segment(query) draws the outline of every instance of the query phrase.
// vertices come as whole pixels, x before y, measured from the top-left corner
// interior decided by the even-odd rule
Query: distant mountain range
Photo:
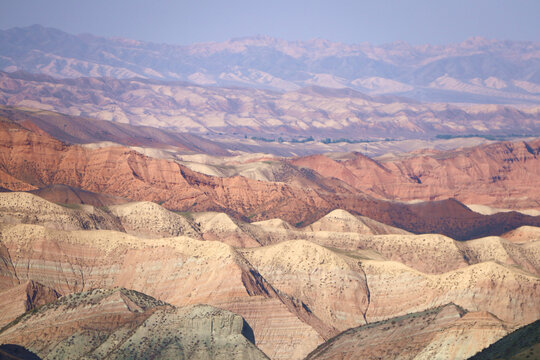
[[[91,77],[108,77],[123,79],[138,77],[152,79],[186,81],[200,85],[253,87],[278,91],[290,91],[313,85],[334,88],[350,88],[369,94],[392,94],[430,102],[505,103],[540,103],[540,42],[503,41],[472,38],[461,43],[441,46],[426,45],[415,46],[400,42],[377,46],[366,43],[346,44],[317,39],[308,41],[288,41],[267,37],[251,37],[235,39],[220,43],[206,43],[187,46],[160,44],[117,38],[104,38],[91,35],[73,35],[54,29],[35,25],[28,27],[0,31],[0,70],[9,72],[20,71],[43,74],[64,78]]]
[[[439,135],[450,136],[506,136],[511,135],[536,136],[540,134],[540,108],[534,105],[520,106],[473,104],[445,104],[421,103],[390,95],[369,96],[352,89],[335,89],[313,86],[283,93],[258,89],[205,86],[151,79],[131,79],[93,78],[57,79],[46,75],[18,72],[12,73],[0,72],[0,104],[4,105],[55,111],[72,116],[80,116],[140,126],[150,126],[175,131],[217,136],[225,135],[237,138],[255,138],[262,141],[295,140],[308,138],[359,141],[363,139],[431,139]]]

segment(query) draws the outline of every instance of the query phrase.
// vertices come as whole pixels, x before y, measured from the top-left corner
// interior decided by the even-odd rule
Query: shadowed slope
[[[540,320],[535,321],[535,322],[521,328],[509,334],[474,356],[469,359],[472,360],[486,360],[490,359],[505,360],[517,360],[536,359],[540,358]]]
[[[96,193],[72,187],[66,185],[54,184],[38,189],[29,191],[31,193],[37,195],[51,202],[63,204],[84,204],[91,205],[95,207],[100,207],[125,203],[129,201],[128,199],[109,195]]]

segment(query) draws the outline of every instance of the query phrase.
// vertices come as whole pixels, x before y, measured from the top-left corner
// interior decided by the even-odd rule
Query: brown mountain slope
[[[525,243],[533,241],[537,241],[540,240],[540,228],[538,227],[523,226],[504,234],[500,236],[512,242],[517,243]]]
[[[54,290],[33,281],[27,281],[12,287],[3,285],[3,289],[0,293],[0,329],[13,320],[20,314],[54,301],[61,296]]]
[[[419,272],[400,263],[390,261],[366,260],[362,264],[370,290],[370,297],[377,300],[370,303],[366,316],[369,322],[384,320],[391,316],[398,316],[426,309],[425,304],[436,306],[442,305],[449,302],[453,302],[471,311],[489,311],[501,319],[509,322],[522,324],[530,322],[540,317],[540,308],[536,300],[539,296],[537,285],[540,281],[539,277],[507,265],[503,265],[490,261],[477,264],[440,274],[430,275]],[[520,311],[516,313],[513,303],[520,303]]]
[[[531,274],[540,276],[540,241],[536,241],[526,244],[513,244],[499,237],[489,237],[466,241],[457,241],[439,234],[404,235],[400,234],[378,235],[366,235],[351,233],[321,232],[317,233],[307,233],[287,231],[275,231],[267,230],[270,236],[281,241],[296,239],[307,240],[359,260],[388,260],[400,262],[418,271],[431,274],[439,274],[482,262],[491,261],[518,267]]]
[[[157,298],[179,305],[203,302],[226,308],[243,315],[254,329],[258,345],[273,358],[300,358],[321,341],[349,327],[421,310],[452,301],[470,310],[487,310],[508,321],[522,323],[540,316],[536,302],[540,264],[538,241],[517,244],[495,237],[459,242],[440,235],[413,235],[370,221],[363,223],[372,227],[371,234],[351,220],[363,220],[341,211],[334,211],[320,222],[321,229],[296,229],[278,220],[247,224],[218,213],[185,213],[182,217],[153,203],[135,203],[113,206],[107,213],[131,233],[146,235],[146,231],[153,231],[151,240],[112,231],[57,231],[66,225],[84,227],[79,221],[95,211],[91,206],[71,209],[53,204],[29,193],[3,193],[0,201],[10,205],[3,210],[13,216],[15,225],[5,224],[0,227],[0,290],[0,299],[9,321],[26,309],[24,286],[29,280],[64,295],[97,287],[123,286],[146,292]],[[203,238],[211,232],[216,240],[227,241],[223,236],[249,237],[262,243],[265,236],[279,243],[271,246],[243,249],[235,249],[222,243],[180,237],[160,239],[159,234],[177,234],[179,230]],[[395,234],[373,235],[382,231]],[[25,212],[27,217],[16,217]]]
[[[347,330],[323,344],[307,356],[305,360],[324,359],[332,360],[373,359],[466,359],[511,331],[512,325],[504,322],[487,312],[467,312],[463,309],[453,304],[443,306],[417,313],[413,313],[379,322]]]
[[[56,203],[73,205],[84,204],[96,207],[102,207],[112,205],[123,204],[129,202],[128,199],[105,194],[96,193],[60,184],[54,184],[38,189],[29,191],[29,192],[49,201]]]
[[[50,228],[67,230],[102,229],[124,231],[121,221],[105,211],[89,205],[67,207],[52,203],[35,195],[22,192],[10,192],[8,193],[0,193],[0,222],[15,224],[20,223],[45,225]]]
[[[314,170],[326,177],[335,177],[360,190],[377,197],[402,201],[417,200],[439,200],[453,197],[464,203],[490,205],[496,207],[517,209],[540,208],[540,194],[537,190],[537,185],[540,181],[540,138],[529,141],[504,142],[452,151],[424,151],[410,154],[404,157],[392,159],[382,159],[378,162],[356,153],[351,157],[341,160],[334,160],[322,155],[293,159],[292,164]]]
[[[111,206],[107,208],[108,212],[119,219],[127,233],[143,237],[161,237],[185,235],[195,239],[201,239],[201,233],[192,222],[182,216],[169,211],[155,203],[149,202],[132,202],[126,204]]]
[[[350,232],[360,234],[382,235],[383,234],[407,234],[409,233],[401,229],[382,224],[366,217],[360,216],[356,216],[346,211],[340,209],[336,209],[304,228],[302,229],[305,231],[320,232],[318,231],[339,232]]]
[[[44,358],[97,358],[120,359],[128,357],[134,359],[210,359],[269,359],[253,343],[253,332],[241,317],[233,313],[206,305],[200,305],[177,308],[138,292],[121,288],[113,289],[96,289],[86,292],[64,296],[60,299],[23,315],[0,331],[0,343],[21,345]]]
[[[67,115],[54,112],[28,108],[17,108],[6,106],[0,106],[0,115],[28,127],[41,130],[64,142],[76,144],[84,144],[108,141],[127,146],[138,146],[158,148],[170,148],[183,153],[203,153],[223,156],[229,153],[222,148],[218,144],[193,134],[175,132],[147,126],[133,126],[125,123],[100,120],[72,115]]]
[[[294,224],[307,225],[336,208],[344,209],[399,228],[419,233],[442,233],[458,239],[500,234],[522,225],[540,225],[540,217],[532,217],[515,213],[502,213],[486,216],[475,213],[456,201],[442,201],[410,205],[377,200],[350,190],[338,180],[326,182],[323,188],[311,188],[305,189],[281,183],[254,181],[242,177],[220,178],[203,175],[171,161],[151,158],[122,147],[91,149],[65,144],[43,133],[32,131],[8,121],[2,121],[0,125],[0,185],[9,189],[42,187],[53,184],[63,184],[90,191],[139,200],[158,202],[170,209],[202,211],[215,210],[224,211],[236,216],[258,220],[280,218]]]
[[[409,313],[426,309],[426,304],[433,306],[452,302],[474,311],[485,310],[490,311],[506,321],[520,323],[531,321],[540,315],[537,300],[530,303],[530,299],[537,297],[536,287],[540,280],[537,276],[510,266],[498,264],[491,260],[445,272],[427,274],[413,269],[401,263],[386,260],[361,258],[352,253],[328,249],[308,241],[294,240],[271,246],[240,250],[250,263],[277,289],[300,299],[322,320],[342,330],[350,326],[381,320]],[[522,304],[518,312],[510,304],[514,302]],[[396,248],[399,254],[406,256],[408,250]],[[495,298],[492,294],[501,292]]]
[[[350,327],[366,323],[366,314],[370,301],[369,289],[364,272],[358,262],[315,244],[304,240],[297,240],[283,242],[276,245],[258,248],[240,250],[245,258],[277,289],[302,301],[308,309],[324,322],[342,331]]]

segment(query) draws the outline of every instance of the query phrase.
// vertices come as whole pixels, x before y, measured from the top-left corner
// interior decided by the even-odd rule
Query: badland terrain
[[[219,43],[178,46],[64,33],[58,30],[37,26],[0,31],[0,358],[167,359],[370,359],[391,358],[418,359],[519,358],[538,355],[540,307],[540,44],[476,39],[445,46],[412,46],[404,43],[347,45],[320,40],[293,42],[263,37],[237,39]]]

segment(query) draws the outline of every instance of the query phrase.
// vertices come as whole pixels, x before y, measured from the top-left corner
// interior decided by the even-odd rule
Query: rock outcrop
[[[61,296],[54,290],[33,281],[26,281],[18,285],[12,287],[6,286],[0,292],[0,329],[8,323],[15,319],[18,315],[46,304],[54,301]]]
[[[36,280],[63,295],[98,288],[120,286],[140,291],[177,306],[196,304],[209,304],[230,310],[243,316],[253,329],[257,345],[272,358],[280,359],[301,358],[312,348],[333,334],[331,329],[304,308],[300,301],[296,301],[286,294],[279,293],[233,248],[223,243],[197,240],[185,237],[158,239],[144,239],[113,231],[80,231],[66,232],[49,229],[36,225],[3,225],[0,236],[2,245],[7,249],[2,261],[9,265],[0,275],[0,282]]]
[[[206,305],[196,305],[177,308],[138,292],[121,288],[114,289],[96,289],[89,291],[65,296],[60,299],[25,314],[6,326],[0,333],[0,343],[21,345],[44,358],[100,358],[123,359],[127,357],[135,359],[171,359],[269,359],[254,345],[253,331],[241,317],[233,313]]]
[[[386,320],[350,329],[324,343],[306,357],[306,360],[323,359],[396,359],[466,359],[508,333],[511,329],[511,325],[486,312],[467,312],[463,309],[453,304],[448,304],[439,307]]]

